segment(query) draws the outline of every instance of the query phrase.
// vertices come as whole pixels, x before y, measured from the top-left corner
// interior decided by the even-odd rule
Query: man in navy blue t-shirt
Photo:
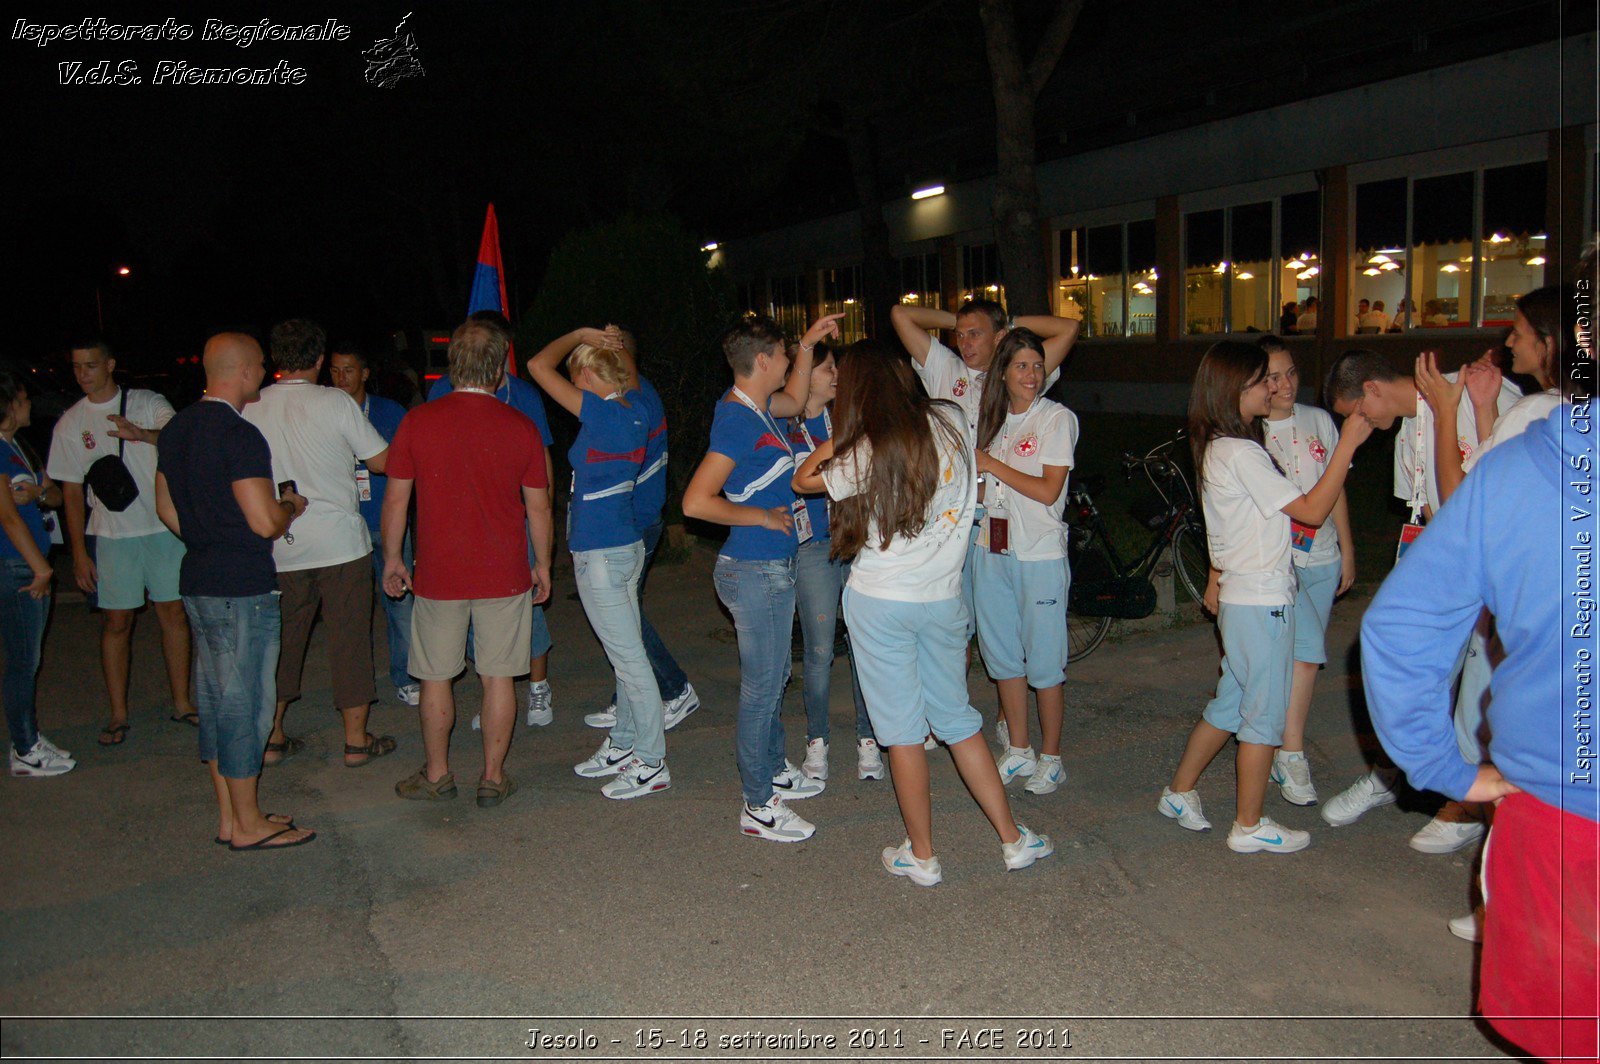
[[[201,401],[177,414],[166,426],[158,443],[156,505],[161,521],[186,543],[179,588],[195,638],[194,661],[201,759],[208,763],[219,807],[218,841],[234,850],[286,848],[313,840],[316,832],[294,826],[292,817],[262,814],[257,797],[258,780],[273,719],[280,624],[277,580],[271,545],[305,509],[306,499],[290,490],[275,498],[269,447],[262,433],[240,415],[245,405],[257,399],[265,372],[260,345],[246,334],[226,333],[211,337],[204,350],[206,393]]]

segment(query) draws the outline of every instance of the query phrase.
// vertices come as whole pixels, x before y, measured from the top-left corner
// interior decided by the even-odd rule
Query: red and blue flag
[[[491,202],[487,208],[486,218],[477,259],[475,274],[469,298],[468,315],[481,310],[494,310],[510,318],[505,283],[505,272],[501,252],[497,218],[494,206]],[[515,351],[508,350],[508,372],[514,375],[516,371]]]

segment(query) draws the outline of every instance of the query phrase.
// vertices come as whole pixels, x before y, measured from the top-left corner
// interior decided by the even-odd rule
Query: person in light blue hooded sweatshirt
[[[1600,436],[1594,424],[1592,345],[1586,323],[1593,310],[1592,270],[1588,282],[1566,287],[1566,320],[1558,336],[1564,403],[1549,416],[1487,454],[1398,563],[1365,616],[1360,634],[1363,674],[1372,721],[1386,750],[1415,786],[1467,801],[1495,801],[1498,807],[1484,857],[1485,914],[1478,1008],[1499,1033],[1536,1056],[1593,1059],[1596,1053],[1597,958],[1600,954],[1600,789],[1596,783],[1594,675],[1600,644],[1596,637],[1595,550],[1600,537]],[[1494,615],[1505,654],[1491,680],[1489,759],[1475,766],[1462,758],[1448,713],[1450,680],[1458,649],[1484,606]]]

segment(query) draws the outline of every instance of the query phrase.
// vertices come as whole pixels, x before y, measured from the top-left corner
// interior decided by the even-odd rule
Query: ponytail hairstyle
[[[610,348],[604,348],[580,343],[569,358],[568,364],[570,373],[574,379],[585,369],[591,371],[596,378],[618,393],[626,393],[633,381],[633,372],[627,356],[623,353]]]
[[[998,346],[993,360],[986,374],[986,384],[979,408],[976,445],[978,450],[985,450],[1003,428],[1010,406],[1010,399],[1004,384],[1005,373],[1021,351],[1027,350],[1044,356],[1043,340],[1031,330],[1019,326],[1008,331]]]
[[[857,472],[861,490],[849,498],[834,503],[830,519],[833,559],[850,559],[866,547],[884,547],[897,535],[910,538],[920,534],[928,522],[930,506],[939,484],[940,460],[935,431],[945,435],[948,446],[965,456],[966,446],[958,408],[951,403],[929,399],[907,360],[876,340],[861,340],[845,350],[839,360],[838,390],[834,408],[835,454],[829,463],[856,460],[856,448],[864,442],[870,452],[870,469]],[[880,542],[874,545],[868,542],[870,528],[875,526]]]
[[[1236,341],[1220,341],[1210,347],[1201,360],[1191,392],[1188,417],[1188,431],[1197,479],[1203,482],[1205,453],[1211,442],[1221,438],[1236,438],[1252,440],[1264,446],[1265,434],[1262,419],[1256,419],[1247,425],[1239,411],[1240,394],[1267,374],[1268,353],[1259,346]]]

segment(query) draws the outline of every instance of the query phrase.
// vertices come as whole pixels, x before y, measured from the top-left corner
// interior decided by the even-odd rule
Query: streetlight
[[[97,330],[103,336],[105,332],[103,309],[103,302],[101,285],[97,282],[95,289],[97,316]],[[119,277],[127,277],[131,275],[131,268],[124,264],[114,267],[114,274]]]

